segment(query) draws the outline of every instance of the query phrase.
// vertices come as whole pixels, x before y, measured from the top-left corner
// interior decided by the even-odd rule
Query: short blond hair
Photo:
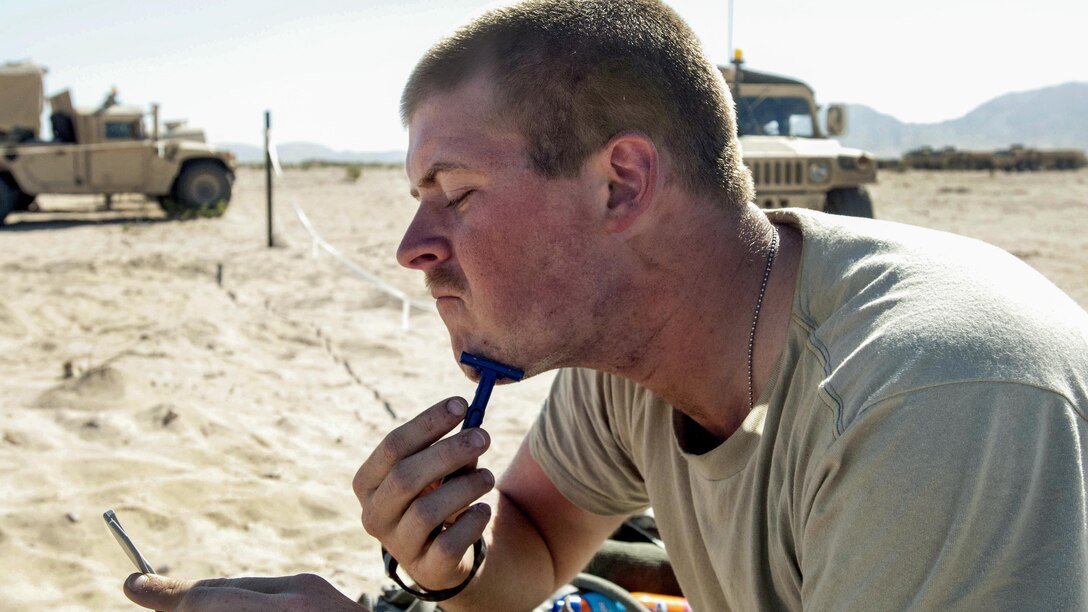
[[[417,64],[401,96],[401,118],[406,126],[419,106],[432,95],[449,92],[482,72],[492,79],[496,93],[496,113],[525,137],[535,168],[546,177],[577,176],[587,156],[605,145],[614,135],[631,130],[643,133],[667,151],[684,186],[695,193],[709,193],[727,205],[742,207],[755,196],[751,177],[741,158],[732,99],[716,68],[706,58],[695,35],[673,10],[657,0],[533,0],[488,12],[432,47]]]

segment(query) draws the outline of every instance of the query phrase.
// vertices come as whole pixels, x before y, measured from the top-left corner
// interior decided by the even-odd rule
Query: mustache
[[[464,278],[459,272],[447,267],[439,267],[425,272],[425,283],[427,288],[433,293],[452,293],[463,294],[467,289],[467,284]]]

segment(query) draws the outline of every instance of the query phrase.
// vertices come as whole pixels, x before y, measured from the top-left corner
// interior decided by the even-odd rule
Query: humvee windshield
[[[738,130],[740,136],[751,135],[815,137],[814,123],[808,100],[802,97],[761,97],[741,96],[737,107],[738,115]]]
[[[105,137],[110,140],[130,140],[135,138],[135,124],[128,122],[107,122],[105,125]]]

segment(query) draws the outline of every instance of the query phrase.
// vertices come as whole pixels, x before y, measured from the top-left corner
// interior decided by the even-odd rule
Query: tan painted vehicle
[[[852,216],[873,217],[872,199],[864,185],[876,182],[877,163],[874,156],[858,149],[844,147],[829,137],[844,134],[846,127],[846,107],[833,104],[827,108],[826,133],[821,129],[813,89],[799,80],[743,68],[743,61],[739,53],[732,65],[719,67],[737,103],[739,132],[744,161],[752,171],[759,205],[764,208],[799,207]]]
[[[47,142],[41,139],[41,118],[44,107],[44,68],[30,63],[0,65],[0,224],[11,211],[36,211],[35,198],[42,194],[102,194],[108,199],[116,194],[137,193],[156,199],[169,216],[214,216],[222,214],[230,200],[234,173],[234,155],[203,143],[203,133],[177,123],[160,135],[157,104],[152,106],[151,131],[147,133],[143,109],[117,104],[115,91],[96,109],[75,108],[67,89],[49,99],[53,139]]]
[[[950,146],[939,149],[934,149],[930,147],[922,147],[906,152],[901,159],[902,168],[925,170],[991,170],[996,169],[996,157],[994,151],[975,151],[959,150]]]
[[[1002,170],[1008,172],[1063,170],[1075,170],[1088,166],[1088,157],[1083,150],[1071,149],[1037,149],[1015,144],[1006,149],[985,151],[959,150],[950,146],[939,149],[923,147],[910,151],[903,155],[901,165],[905,168],[928,170]]]
[[[1088,157],[1083,150],[1073,149],[1038,149],[1016,144],[1006,149],[999,150],[994,153],[995,167],[1002,170],[1009,171],[1075,170],[1088,166]]]

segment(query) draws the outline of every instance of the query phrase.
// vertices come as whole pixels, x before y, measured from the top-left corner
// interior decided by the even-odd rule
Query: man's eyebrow
[[[432,164],[418,183],[418,187],[414,185],[410,190],[410,194],[417,199],[419,194],[418,188],[429,188],[434,186],[438,174],[442,172],[457,169],[466,169],[464,165],[454,162],[439,161]]]

